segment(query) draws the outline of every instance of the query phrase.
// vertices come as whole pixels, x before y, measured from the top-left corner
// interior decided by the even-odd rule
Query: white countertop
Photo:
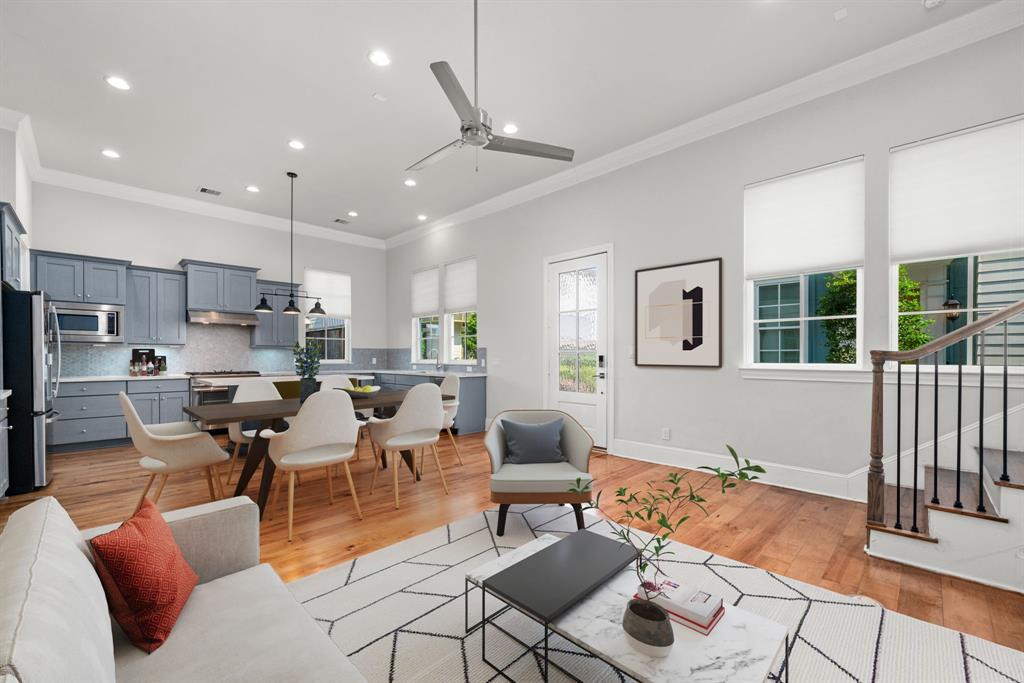
[[[262,380],[281,381],[293,380],[298,381],[298,376],[293,373],[281,372],[279,373],[263,373],[259,376],[233,377],[210,376],[193,378],[193,383],[197,385],[218,387],[237,386],[244,383]],[[323,376],[334,374],[346,374],[360,381],[373,381],[375,376],[366,374],[332,373],[319,373]]]
[[[105,381],[145,381],[154,380],[189,379],[189,376],[184,374],[169,373],[156,376],[141,376],[119,375],[65,377],[59,378],[62,383],[88,382]]]
[[[434,377],[443,377],[448,374],[454,375],[460,378],[486,377],[487,372],[463,371],[409,370],[400,370],[382,369],[380,370],[373,370],[374,373],[399,375],[404,375]]]

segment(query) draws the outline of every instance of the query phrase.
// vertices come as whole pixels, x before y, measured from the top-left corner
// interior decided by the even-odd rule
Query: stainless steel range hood
[[[205,324],[233,325],[238,326],[258,326],[260,323],[259,317],[254,313],[237,313],[192,309],[187,310],[188,322],[192,323]]]

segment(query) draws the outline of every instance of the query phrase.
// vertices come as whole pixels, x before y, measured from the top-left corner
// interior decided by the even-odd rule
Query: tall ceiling
[[[410,175],[402,169],[458,136],[458,120],[428,68],[430,61],[448,60],[472,98],[473,64],[471,0],[218,2],[193,0],[132,2],[0,0],[0,106],[30,114],[44,167],[283,217],[288,215],[287,169],[297,171],[296,219],[383,239],[416,226],[419,213],[436,219],[567,168],[562,162],[466,149],[435,166]],[[493,115],[496,129],[515,121],[521,137],[575,148],[578,164],[982,7],[986,0],[953,0],[927,11],[919,0],[655,0],[623,2],[568,0],[484,0],[480,6],[480,104]],[[381,69],[366,57],[375,48],[387,51],[393,63]],[[103,82],[109,74],[123,75],[133,87],[125,93]],[[360,214],[347,226],[332,223],[352,209]],[[216,199],[195,193],[199,185],[223,191]],[[99,155],[102,148],[116,149],[122,157],[114,161]],[[295,137],[307,145],[301,152],[286,146]],[[845,7],[847,18],[837,22],[834,14]],[[244,190],[249,183],[262,189],[257,195]],[[417,179],[417,187],[404,187],[406,177]]]

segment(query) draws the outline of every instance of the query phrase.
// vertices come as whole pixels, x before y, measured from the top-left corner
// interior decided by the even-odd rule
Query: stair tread
[[[1002,446],[994,448],[988,446],[984,450],[984,465],[986,470],[997,485],[1015,488],[1024,489],[1024,451],[1014,450],[1007,450],[1007,473],[1010,478],[1009,482],[999,480],[1002,473]]]
[[[895,528],[897,520],[897,510],[896,503],[898,494],[900,503],[899,509],[900,513],[899,518],[904,532],[912,533],[913,489],[910,487],[900,487],[899,489],[894,485],[886,484],[885,489],[885,526]],[[917,525],[918,529],[916,533],[924,537],[928,537],[928,520],[925,505],[928,499],[924,497],[924,492],[919,490],[917,494]]]
[[[952,512],[999,521],[1006,521],[998,513],[986,491],[983,492],[985,512],[977,512],[979,487],[979,477],[977,473],[964,471],[960,472],[960,500],[963,508],[954,507],[956,499],[956,484],[957,474],[955,470],[941,468],[937,470],[931,466],[925,465],[925,486],[924,495],[926,505],[930,508],[936,508]],[[939,504],[932,504],[935,478],[937,472]]]

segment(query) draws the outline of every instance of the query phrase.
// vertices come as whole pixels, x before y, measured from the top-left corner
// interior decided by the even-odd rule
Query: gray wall
[[[683,464],[733,444],[742,455],[794,469],[776,480],[790,485],[844,494],[820,482],[831,477],[840,479],[867,465],[870,389],[863,372],[853,381],[786,381],[743,378],[740,373],[743,351],[742,195],[744,184],[863,153],[866,157],[866,294],[864,341],[867,349],[888,348],[888,150],[891,146],[1024,112],[1024,30],[1018,29],[510,209],[426,237],[388,251],[388,337],[391,347],[408,346],[410,275],[415,269],[474,255],[479,260],[480,343],[488,348],[488,413],[542,403],[543,258],[602,243],[614,243],[613,300],[615,319],[610,342],[614,383],[614,452]],[[724,260],[724,367],[718,370],[636,368],[626,354],[633,344],[633,273],[639,267],[721,256]],[[672,428],[672,441],[660,441],[661,427]],[[850,495],[864,496],[859,484],[850,487]]]

